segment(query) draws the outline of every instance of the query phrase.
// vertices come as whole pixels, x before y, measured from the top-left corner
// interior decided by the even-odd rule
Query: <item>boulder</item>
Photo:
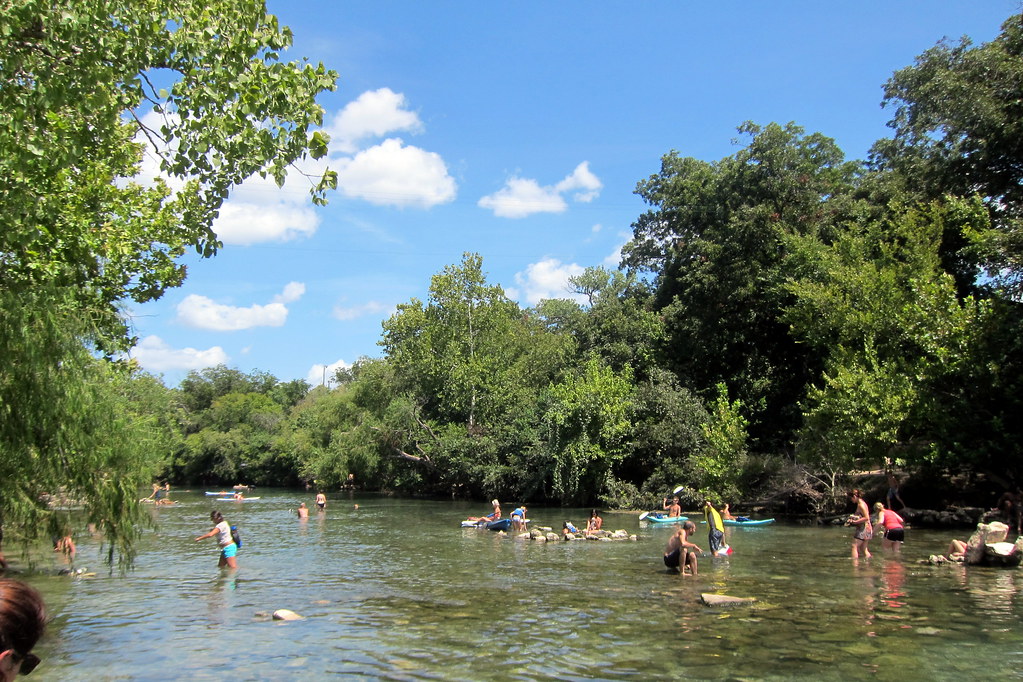
[[[559,539],[557,534],[556,534],[552,532],[547,532],[544,536],[547,542],[555,542]]]
[[[757,598],[749,597],[737,597],[725,595],[720,595],[708,593],[701,593],[701,599],[706,606],[717,607],[727,607],[753,604]]]
[[[1015,567],[1020,565],[1023,554],[1019,548],[1017,543],[1002,542],[990,543],[984,545],[984,552],[980,562],[982,565],[1000,567]]]
[[[272,617],[275,620],[280,620],[291,621],[304,619],[304,617],[288,609],[279,609],[273,612]]]
[[[970,565],[981,565],[988,554],[986,548],[988,544],[1004,543],[1008,530],[1008,526],[1002,522],[979,523],[976,529],[967,542],[967,548],[965,562]]]

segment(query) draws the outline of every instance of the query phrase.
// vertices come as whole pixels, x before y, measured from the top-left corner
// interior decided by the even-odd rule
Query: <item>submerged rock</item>
[[[275,620],[280,620],[291,621],[304,619],[304,617],[288,609],[279,609],[273,612],[272,617]]]
[[[719,595],[708,593],[701,593],[701,599],[706,606],[720,606],[724,607],[744,605],[749,605],[755,602],[757,598],[749,597],[737,597],[726,595]]]

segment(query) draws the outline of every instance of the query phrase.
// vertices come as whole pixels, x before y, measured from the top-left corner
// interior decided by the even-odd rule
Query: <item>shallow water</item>
[[[605,527],[637,533],[637,541],[535,543],[457,526],[467,514],[487,512],[486,504],[400,500],[368,496],[333,496],[324,514],[311,509],[308,521],[295,518],[298,501],[312,505],[312,494],[260,489],[261,501],[218,504],[198,493],[174,492],[178,505],[153,510],[159,527],[144,536],[135,569],[124,575],[103,570],[95,540],[80,536],[76,566],[97,574],[90,578],[55,577],[44,572],[22,574],[43,592],[54,618],[47,637],[35,650],[44,659],[33,680],[278,680],[326,677],[403,680],[762,679],[890,679],[1021,678],[1023,642],[1017,631],[1023,610],[1023,571],[920,565],[917,560],[944,550],[950,534],[910,529],[901,560],[883,557],[877,540],[873,559],[850,560],[850,530],[786,525],[727,529],[734,553],[729,559],[701,559],[698,577],[666,574],[660,557],[672,528],[648,526],[634,514],[604,513]],[[207,514],[216,505],[243,533],[237,573],[220,572],[214,540],[193,541],[210,527]],[[531,525],[560,527],[565,517],[581,524],[588,510],[530,508]],[[699,601],[703,591],[758,599],[754,606],[711,610]],[[294,609],[306,620],[275,623],[267,615],[280,608]]]

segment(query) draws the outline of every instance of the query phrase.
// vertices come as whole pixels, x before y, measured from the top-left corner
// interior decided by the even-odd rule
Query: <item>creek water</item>
[[[487,505],[334,494],[320,513],[307,492],[263,489],[258,501],[217,503],[200,492],[172,492],[176,505],[152,509],[158,527],[144,532],[134,570],[123,574],[103,567],[97,540],[79,532],[75,568],[86,568],[83,578],[54,575],[58,560],[46,554],[31,571],[13,556],[16,574],[42,590],[53,617],[48,633],[35,650],[43,660],[33,680],[277,680],[335,678],[406,680],[832,679],[927,680],[1022,677],[1023,571],[922,565],[917,560],[944,551],[951,533],[910,529],[901,558],[884,557],[877,539],[870,560],[849,558],[851,530],[778,523],[758,528],[728,528],[732,557],[700,560],[698,577],[666,573],[661,557],[671,529],[640,522],[637,514],[604,513],[604,528],[637,534],[637,541],[539,543],[458,526],[467,515],[488,512]],[[243,534],[237,573],[218,570],[215,540],[193,541],[210,528],[209,510],[217,507]],[[530,507],[531,525],[560,528],[563,520],[583,523],[589,510]],[[706,592],[758,599],[751,607],[708,608],[699,599]],[[268,614],[285,607],[303,615],[302,621],[272,621]],[[301,500],[311,507],[309,519],[299,521],[294,511]],[[696,540],[706,547],[703,525]]]

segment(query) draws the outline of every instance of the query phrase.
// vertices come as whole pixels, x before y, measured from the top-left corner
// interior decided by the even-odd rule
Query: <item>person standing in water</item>
[[[237,569],[237,546],[232,535],[230,526],[219,511],[213,510],[210,515],[210,519],[214,522],[215,526],[207,533],[195,538],[197,542],[210,537],[217,536],[217,541],[221,551],[218,567],[222,568],[226,565],[232,569]]]
[[[315,502],[319,510],[321,511],[325,510],[325,506],[327,501],[326,497],[322,491],[318,491],[317,496],[316,494]]]
[[[716,556],[719,550],[723,548],[724,527],[720,513],[715,509],[709,499],[705,499],[703,504],[705,517],[706,522],[708,526],[708,539],[710,551],[712,556]]]
[[[887,508],[880,502],[875,502],[874,511],[876,515],[875,526],[884,528],[882,546],[884,550],[890,550],[897,555],[901,553],[901,547],[904,542],[904,520],[900,515],[891,509]]]
[[[846,520],[846,525],[856,527],[852,545],[852,558],[857,559],[862,551],[864,558],[870,558],[870,553],[868,547],[869,542],[872,537],[872,526],[867,504],[863,499],[860,489],[853,489],[848,494],[849,498],[856,506],[856,511]]]
[[[516,531],[520,532],[525,530],[527,518],[526,518],[527,506],[522,505],[511,512],[512,529]]]

